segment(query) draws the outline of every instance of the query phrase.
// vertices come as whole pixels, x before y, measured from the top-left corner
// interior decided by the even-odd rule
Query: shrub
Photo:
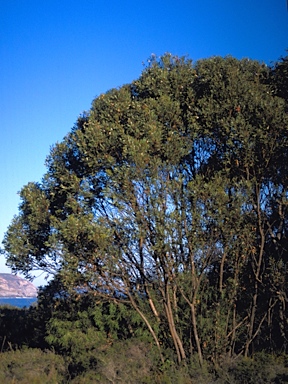
[[[48,351],[42,351],[38,349],[25,349],[23,350],[11,351],[0,354],[0,382],[7,384],[56,384],[65,383],[66,371],[64,361],[62,357]]]

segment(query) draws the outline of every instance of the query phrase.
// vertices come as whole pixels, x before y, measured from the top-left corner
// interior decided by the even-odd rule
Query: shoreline
[[[37,296],[0,296],[0,300],[5,299],[37,299]]]

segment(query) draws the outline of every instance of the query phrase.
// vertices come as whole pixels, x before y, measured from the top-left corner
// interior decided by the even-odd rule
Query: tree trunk
[[[251,308],[250,315],[249,328],[247,342],[246,342],[244,355],[247,357],[249,353],[249,347],[251,343],[254,338],[254,327],[256,315],[257,307],[258,295],[259,287],[259,283],[261,283],[261,270],[264,253],[265,239],[265,235],[263,227],[263,221],[261,217],[260,196],[260,187],[257,185],[255,188],[255,192],[257,204],[256,203],[257,221],[258,229],[260,237],[260,245],[259,247],[258,260],[256,255],[257,251],[253,248],[251,252],[253,260],[252,259],[252,264],[254,275],[254,291]]]

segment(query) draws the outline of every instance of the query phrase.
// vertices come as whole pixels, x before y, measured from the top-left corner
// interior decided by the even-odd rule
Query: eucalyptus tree
[[[274,257],[268,250],[268,244],[286,237],[286,232],[284,227],[287,199],[287,114],[285,110],[285,102],[282,98],[274,97],[274,89],[271,85],[270,70],[264,65],[248,60],[237,62],[233,59],[220,59],[216,58],[199,63],[202,69],[198,71],[201,85],[197,100],[202,112],[200,126],[206,131],[205,138],[209,137],[209,147],[214,149],[214,157],[210,156],[210,168],[213,172],[227,175],[231,181],[226,186],[229,195],[234,196],[240,193],[243,202],[238,205],[242,218],[236,219],[231,238],[224,235],[222,244],[229,247],[237,245],[237,249],[232,252],[223,252],[220,263],[219,271],[228,263],[229,273],[234,272],[233,285],[240,283],[239,288],[245,292],[245,300],[240,298],[233,303],[235,312],[250,302],[249,307],[240,315],[240,322],[236,322],[229,334],[233,335],[235,330],[247,318],[247,333],[244,345],[245,353],[248,354],[249,346],[259,333],[275,304],[275,297],[265,297],[265,304],[260,307],[260,297],[266,289],[263,282],[264,276],[267,272],[268,260]],[[278,244],[278,250],[284,258],[287,253],[285,246]],[[237,211],[234,206],[230,213],[225,214],[226,220],[233,217]],[[219,277],[221,293],[222,272]],[[239,276],[239,269],[243,265],[244,269]],[[238,318],[234,313],[233,319]],[[230,264],[233,259],[235,265]]]
[[[47,159],[47,171],[40,184],[30,183],[22,189],[20,211],[8,229],[4,242],[8,265],[15,271],[21,271],[29,277],[33,268],[54,271],[67,287],[85,287],[103,300],[129,303],[139,315],[149,331],[162,357],[167,348],[172,348],[179,363],[196,352],[201,365],[204,358],[218,359],[222,354],[249,353],[251,344],[262,337],[264,327],[270,326],[273,312],[278,306],[285,322],[287,318],[283,304],[286,276],[283,267],[287,253],[286,243],[287,193],[287,160],[287,113],[284,99],[273,90],[269,67],[255,61],[216,57],[193,63],[189,60],[167,54],[160,58],[152,57],[138,80],[101,95],[94,100],[90,111],[79,118],[75,126],[62,141],[53,147]],[[270,276],[274,282],[269,285]]]

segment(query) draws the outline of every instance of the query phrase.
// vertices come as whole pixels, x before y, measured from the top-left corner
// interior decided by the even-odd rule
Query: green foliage
[[[62,288],[62,294],[60,294],[61,288],[55,283],[51,282],[50,285],[42,290],[38,307],[39,314],[43,311],[43,306],[48,305],[52,305],[50,316],[42,316],[45,322],[46,335],[45,339],[51,349],[59,354],[65,356],[65,361],[68,366],[69,373],[72,378],[80,375],[91,370],[95,370],[98,366],[101,353],[110,348],[113,343],[119,340],[127,340],[133,338],[137,335],[140,343],[141,340],[151,341],[151,337],[143,327],[143,323],[140,317],[125,304],[99,301],[92,293],[73,291],[68,296]],[[54,295],[49,296],[54,290]],[[56,291],[59,295],[55,295]]]
[[[99,359],[99,366],[98,371],[101,376],[102,383],[116,382],[123,383],[137,383],[141,384],[148,383],[151,376],[151,371],[156,362],[152,360],[155,353],[149,344],[141,342],[140,340],[132,339],[127,341],[117,342],[105,353],[100,354]]]
[[[37,308],[33,307],[21,309],[13,307],[1,306],[0,309],[0,338],[1,352],[8,350],[22,347],[45,348],[48,346],[44,339],[45,335],[45,320],[39,313]]]
[[[18,384],[58,384],[67,382],[65,378],[67,374],[63,358],[50,352],[44,352],[38,349],[28,349],[24,350],[20,350],[3,353],[0,354],[0,382],[7,384],[17,383]]]
[[[40,184],[30,183],[22,189],[20,211],[6,233],[4,244],[8,265],[29,277],[33,268],[56,272],[55,288],[61,286],[62,291],[54,298],[52,286],[41,297],[51,297],[51,304],[39,306],[39,310],[47,321],[47,340],[58,352],[68,355],[77,374],[93,369],[92,355],[103,343],[137,337],[144,341],[152,341],[158,350],[161,363],[182,364],[196,356],[202,368],[210,360],[217,366],[225,358],[244,354],[245,358],[258,351],[287,352],[287,238],[288,130],[287,95],[283,86],[287,81],[287,57],[271,68],[254,60],[214,57],[193,63],[189,60],[167,54],[160,58],[152,57],[140,77],[132,83],[101,95],[94,100],[90,111],[79,118],[75,126],[62,142],[55,145],[47,159],[47,171]],[[97,304],[87,305],[87,300],[93,297]]]
[[[261,384],[270,383],[286,383],[288,379],[287,357],[285,362],[281,356],[277,358],[278,357],[261,353],[255,355],[253,359],[249,358],[243,358],[238,361],[236,365],[232,364],[228,370],[230,378],[230,382],[235,383],[248,384],[257,383]]]
[[[273,68],[272,69],[272,75],[274,90],[277,95],[283,98],[287,101],[288,101],[288,90],[287,92],[288,86],[288,58],[287,56],[276,62]]]

